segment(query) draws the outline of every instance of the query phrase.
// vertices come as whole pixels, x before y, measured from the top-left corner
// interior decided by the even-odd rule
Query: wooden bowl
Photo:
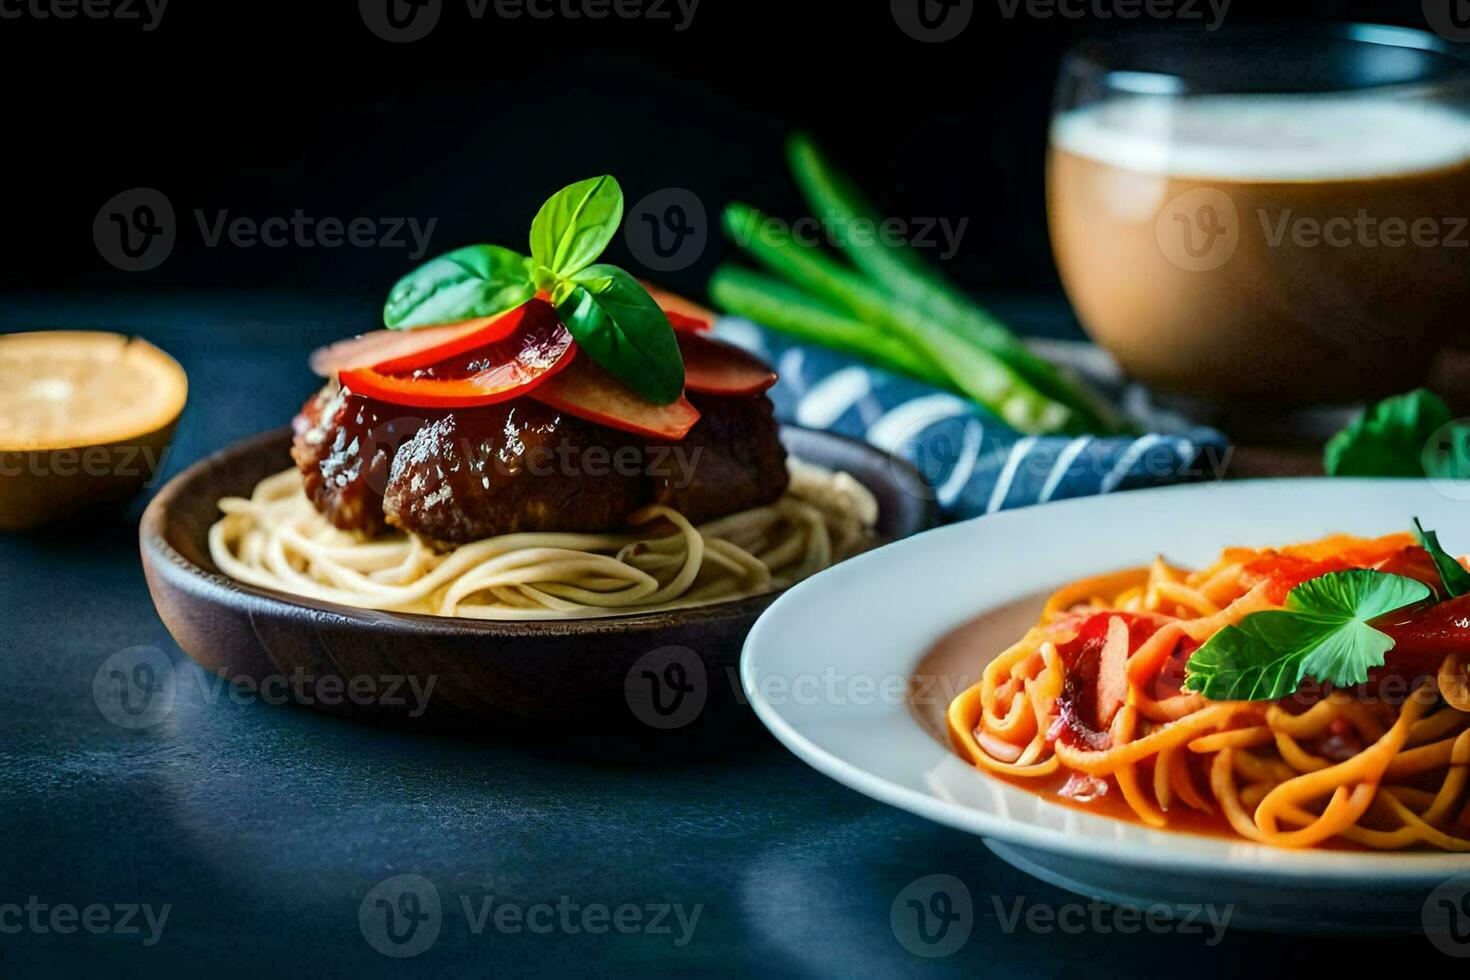
[[[742,704],[737,668],[744,637],[776,593],[689,609],[578,621],[498,622],[365,610],[309,600],[239,583],[220,574],[209,556],[207,530],[220,517],[215,502],[223,496],[247,496],[258,480],[289,465],[290,432],[282,430],[256,436],[198,462],[168,483],[148,506],[140,525],[140,547],[146,578],[158,613],[180,647],[202,666],[235,683],[254,699],[293,702],[356,719],[415,728],[464,731],[518,729],[550,733],[676,730],[723,715]],[[904,537],[934,524],[932,496],[913,467],[865,444],[826,433],[786,426],[781,436],[793,456],[851,474],[874,493],[880,505],[879,532],[886,541]]]

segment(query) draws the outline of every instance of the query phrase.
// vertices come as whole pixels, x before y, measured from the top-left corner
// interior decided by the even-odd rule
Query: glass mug
[[[1439,38],[1417,31],[1360,25],[1224,30],[1213,34],[1145,30],[1078,46],[1065,57],[1051,130],[1047,170],[1048,224],[1063,285],[1085,330],[1133,376],[1157,388],[1223,404],[1304,405],[1361,401],[1412,388],[1422,380],[1436,352],[1470,322],[1470,73]]]

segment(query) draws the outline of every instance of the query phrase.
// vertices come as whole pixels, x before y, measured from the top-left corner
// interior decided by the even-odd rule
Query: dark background
[[[618,768],[578,754],[386,733],[300,711],[202,698],[200,677],[157,620],[137,563],[136,501],[130,519],[0,539],[0,901],[171,903],[165,941],[146,951],[128,936],[0,936],[0,975],[199,976],[551,973],[943,974],[1006,977],[1214,977],[1324,974],[1391,956],[1403,975],[1443,971],[1448,961],[1420,938],[1327,940],[1233,932],[1217,950],[1190,936],[1006,934],[989,911],[991,896],[1057,905],[1074,899],[1003,865],[971,837],[865,799],[810,770],[772,741],[709,762]],[[1043,321],[1065,320],[1045,237],[1041,162],[1056,61],[1072,39],[1116,24],[1001,17],[996,0],[976,0],[973,23],[953,42],[921,45],[898,29],[887,2],[703,0],[686,32],[660,21],[472,21],[454,0],[426,40],[394,46],[371,34],[351,0],[302,0],[289,4],[172,0],[154,32],[127,21],[0,19],[0,202],[0,331],[65,326],[138,330],[180,357],[195,393],[179,427],[166,476],[226,444],[284,422],[316,384],[301,361],[309,345],[373,325],[387,285],[411,265],[402,248],[205,248],[192,210],[251,217],[438,218],[432,252],[479,240],[520,245],[537,204],[566,181],[614,172],[632,201],[661,188],[688,187],[713,211],[737,196],[791,217],[800,212],[780,151],[791,128],[810,128],[890,214],[972,220],[950,272],[979,294],[1042,296]],[[697,942],[680,952],[647,937],[470,937],[460,927],[417,961],[386,961],[364,943],[355,914],[368,888],[403,870],[427,874],[450,896],[495,890],[517,901],[662,899],[709,903]],[[963,955],[922,962],[898,947],[888,926],[890,902],[907,883],[928,872],[952,873],[973,888],[982,914]],[[136,644],[170,651],[183,693],[170,724],[155,733],[122,733],[99,715],[90,685],[108,656]],[[128,274],[108,265],[93,242],[92,221],[109,197],[138,186],[162,190],[179,215],[177,246],[157,268]],[[1303,4],[1234,0],[1229,22],[1284,16],[1423,24],[1417,1]],[[695,295],[726,250],[716,240],[694,266],[661,278]],[[637,268],[620,239],[610,258]]]
[[[215,0],[173,0],[150,33],[137,20],[0,19],[0,78],[6,95],[2,287],[11,290],[270,287],[313,292],[371,319],[389,283],[413,264],[403,248],[206,247],[193,210],[263,219],[302,210],[309,218],[437,218],[429,254],[477,240],[521,246],[538,202],[568,181],[606,171],[620,178],[630,203],[661,187],[689,187],[711,211],[737,197],[795,218],[801,211],[780,152],[783,137],[797,127],[816,133],[889,214],[971,220],[949,271],[976,291],[1050,292],[1057,288],[1045,232],[1042,169],[1045,129],[1060,52],[1077,37],[1149,23],[1004,14],[1000,0],[975,0],[973,19],[958,39],[921,44],[899,29],[888,2],[701,0],[686,31],[664,20],[471,17],[463,0],[446,0],[437,27],[422,41],[391,45],[370,32],[353,0],[272,5]],[[178,242],[165,262],[147,272],[122,272],[105,263],[93,243],[92,220],[108,197],[140,185],[162,190],[177,211]],[[1268,18],[1352,19],[1425,27],[1421,4],[1234,0],[1227,26]],[[716,237],[697,263],[662,279],[696,296],[727,248]],[[1180,29],[1202,31],[1211,14],[1202,1],[1199,20],[1177,22]],[[610,259],[638,268],[619,240]]]

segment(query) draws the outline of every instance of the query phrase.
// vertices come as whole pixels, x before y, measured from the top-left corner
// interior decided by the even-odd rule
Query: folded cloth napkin
[[[1228,457],[1227,440],[1218,430],[1197,426],[1152,404],[1145,389],[1122,378],[1113,362],[1101,350],[1079,342],[1037,342],[1037,351],[1084,376],[1147,432],[1141,436],[1022,436],[974,403],[928,385],[878,369],[833,350],[797,343],[746,320],[726,316],[717,322],[714,335],[753,352],[777,368],[781,380],[769,391],[779,420],[861,439],[913,464],[926,480],[945,516],[958,519],[1054,500],[1217,476]]]

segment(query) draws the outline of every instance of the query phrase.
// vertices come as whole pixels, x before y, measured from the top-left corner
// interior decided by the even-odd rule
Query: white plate
[[[761,720],[786,746],[815,769],[868,796],[980,837],[1002,859],[1048,882],[1091,897],[1136,905],[1233,903],[1235,924],[1281,931],[1398,930],[1418,928],[1429,893],[1448,879],[1470,873],[1470,855],[1282,850],[1239,840],[1157,830],[1051,803],[972,768],[920,722],[905,691],[918,662],[937,639],[968,620],[1091,574],[1148,563],[1160,552],[1173,562],[1197,568],[1213,561],[1224,546],[1281,544],[1342,532],[1369,536],[1409,529],[1416,515],[1455,551],[1470,547],[1470,507],[1423,480],[1274,480],[1196,485],[1073,500],[993,515],[918,535],[841,564],[789,590],[762,616],[746,640],[741,683]],[[935,690],[962,690],[1000,647],[988,643],[968,676],[941,676]]]

